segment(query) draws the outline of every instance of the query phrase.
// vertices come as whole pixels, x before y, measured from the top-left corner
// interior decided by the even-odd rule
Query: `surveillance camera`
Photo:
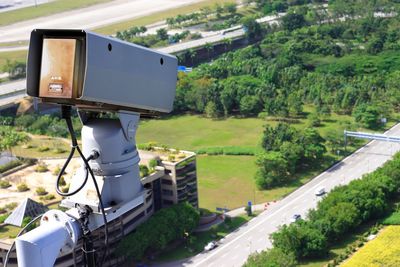
[[[177,61],[176,57],[113,38],[96,34],[92,32],[81,30],[57,30],[37,29],[32,31],[29,47],[27,70],[27,95],[40,98],[43,102],[47,102],[75,106],[85,109],[106,110],[125,110],[143,113],[164,112],[171,112],[175,95],[175,90],[177,78]]]

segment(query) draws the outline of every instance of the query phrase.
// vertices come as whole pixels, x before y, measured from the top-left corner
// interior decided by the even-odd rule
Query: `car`
[[[301,219],[301,215],[299,214],[294,214],[290,220],[291,223],[293,223]]]
[[[218,245],[216,241],[212,241],[208,243],[204,248],[205,251],[209,251],[212,250],[218,246]]]
[[[326,192],[326,191],[324,187],[322,187],[318,188],[315,192],[316,197],[317,196],[321,196],[327,193]]]

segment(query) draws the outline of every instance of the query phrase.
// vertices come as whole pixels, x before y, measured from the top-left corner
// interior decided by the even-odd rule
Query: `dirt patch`
[[[35,171],[37,164],[23,169],[2,178],[2,180],[6,180],[10,182],[12,186],[6,189],[0,189],[0,207],[12,202],[16,202],[19,203],[28,197],[41,202],[35,192],[37,187],[42,187],[46,189],[46,191],[61,199],[57,194],[55,190],[56,175],[53,173],[56,168],[61,168],[65,161],[65,159],[50,159],[48,160],[40,160],[46,165],[49,171],[40,173]],[[64,177],[67,184],[71,181],[71,177],[80,166],[80,160],[74,157],[71,161],[68,167],[67,172]],[[21,183],[26,183],[31,190],[24,192],[17,192],[17,185]]]

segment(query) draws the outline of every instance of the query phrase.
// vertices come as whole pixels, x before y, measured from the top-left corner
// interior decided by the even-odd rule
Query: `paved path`
[[[395,144],[384,142],[372,141],[357,151],[298,189],[282,200],[270,205],[267,210],[222,240],[219,245],[215,250],[205,253],[201,253],[191,258],[177,262],[158,266],[169,267],[176,266],[221,267],[242,266],[250,254],[259,251],[264,250],[272,246],[269,236],[283,224],[288,224],[293,214],[298,213],[305,218],[308,210],[315,207],[320,198],[315,196],[315,191],[322,186],[328,191],[341,184],[347,184],[352,180],[361,178],[362,175],[373,171],[384,164],[387,160],[391,159],[393,154],[400,150],[400,144]],[[388,135],[400,135],[400,123],[387,132]]]
[[[84,29],[91,29],[151,14],[157,12],[179,7],[193,3],[203,1],[201,0],[117,0],[107,3],[93,6],[77,10],[64,12],[49,16],[21,22],[6,26],[0,28],[0,38],[1,42],[11,42],[23,40],[28,40],[32,29],[39,28],[55,28]]]

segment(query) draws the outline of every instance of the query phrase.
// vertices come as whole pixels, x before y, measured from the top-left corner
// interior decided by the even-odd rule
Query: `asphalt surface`
[[[60,13],[31,20],[25,21],[2,27],[0,27],[0,38],[1,42],[11,42],[25,40],[29,40],[30,32],[36,28],[49,28],[60,29],[64,28],[73,29],[91,29],[111,24],[165,10],[182,6],[201,1],[202,0],[117,0],[107,3],[93,6],[77,10]]]
[[[23,80],[19,80],[14,82],[4,83],[0,84],[0,109],[7,107],[20,100],[27,95],[25,91],[26,87],[26,81],[24,78]]]
[[[317,203],[321,198],[316,196],[315,193],[318,188],[323,187],[328,191],[339,185],[347,184],[351,181],[362,177],[362,175],[373,171],[384,164],[387,160],[391,159],[393,154],[400,150],[400,144],[396,144],[384,142],[372,141],[357,151],[301,187],[285,198],[269,206],[268,209],[234,232],[228,235],[225,239],[221,240],[218,247],[212,251],[204,252],[193,257],[182,261],[159,265],[165,267],[176,266],[221,267],[242,266],[250,254],[255,252],[264,250],[272,246],[269,236],[283,224],[289,224],[291,219],[294,214],[299,214],[305,219],[308,210],[316,207]],[[400,135],[400,124],[397,125],[385,133],[389,135]]]

